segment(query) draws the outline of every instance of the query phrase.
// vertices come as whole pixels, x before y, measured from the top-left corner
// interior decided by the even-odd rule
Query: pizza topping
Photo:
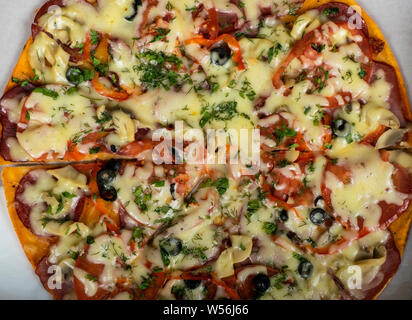
[[[324,223],[327,217],[326,211],[320,208],[316,208],[312,210],[310,214],[310,218],[311,222],[317,225]]]
[[[14,207],[24,227],[50,244],[48,253],[36,269],[44,285],[46,276],[45,268],[52,265],[63,269],[64,286],[61,291],[50,290],[56,298],[103,299],[149,299],[162,298],[185,299],[239,298],[246,299],[315,299],[370,298],[380,289],[399,264],[399,255],[386,228],[409,208],[412,191],[409,174],[412,162],[407,153],[388,149],[409,146],[409,132],[395,68],[373,61],[380,46],[369,38],[366,25],[358,12],[341,3],[329,3],[303,13],[291,24],[277,18],[287,15],[296,16],[302,1],[216,1],[212,2],[139,0],[52,1],[41,8],[33,25],[33,42],[29,49],[30,75],[12,80],[17,86],[6,93],[1,101],[2,138],[1,151],[4,159],[15,161],[80,161],[102,159],[112,156],[128,157],[130,161],[103,161],[29,170],[17,186]],[[186,158],[193,149],[206,149],[196,137],[185,138],[190,133],[188,127],[205,131],[216,129],[229,133],[226,148],[239,145],[241,156],[249,152],[238,139],[242,128],[251,136],[254,128],[260,128],[260,163],[232,164],[230,156],[220,165],[191,164]],[[173,145],[178,125],[174,121],[184,121],[185,143],[180,147]],[[363,276],[360,288],[351,289],[351,267],[357,267]],[[171,164],[156,164],[149,160],[152,150],[157,156],[170,155]],[[155,128],[174,138],[154,141]],[[196,161],[205,161],[205,153],[196,153]],[[350,28],[356,17],[359,28]]]
[[[223,42],[222,44],[211,49],[211,53],[210,58],[211,56],[211,62],[216,65],[221,66],[225,65],[226,63],[229,59],[231,55],[231,52],[229,46],[225,43]]]

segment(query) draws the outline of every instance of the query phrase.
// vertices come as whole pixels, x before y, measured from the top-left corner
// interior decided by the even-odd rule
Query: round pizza
[[[379,28],[353,0],[274,0],[49,0],[36,13],[29,38],[0,103],[1,136],[0,150],[3,178],[9,213],[22,247],[45,289],[56,299],[267,299],[376,299],[399,267],[412,218],[412,116],[402,74]]]

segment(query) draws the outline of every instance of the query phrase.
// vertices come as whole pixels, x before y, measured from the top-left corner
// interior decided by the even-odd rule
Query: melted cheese
[[[29,60],[30,64],[35,70],[40,72],[40,78],[43,82],[52,83],[67,84],[67,80],[65,76],[69,61],[70,55],[59,46],[57,42],[52,39],[44,32],[39,32],[29,50]]]
[[[357,225],[357,218],[362,217],[365,219],[364,226],[371,229],[376,228],[379,224],[379,220],[381,216],[381,209],[379,206],[379,201],[384,201],[389,204],[401,205],[407,196],[396,191],[392,181],[392,176],[394,169],[393,165],[380,159],[379,152],[373,148],[365,145],[352,144],[342,148],[335,147],[330,151],[330,156],[340,158],[339,164],[350,168],[352,173],[352,181],[348,184],[343,184],[332,172],[327,172],[325,182],[327,187],[332,190],[331,197],[332,204],[337,214],[345,220],[350,221],[353,225]]]
[[[84,285],[86,295],[93,297],[101,287],[112,292],[120,279],[126,287],[145,286],[155,266],[172,273],[208,265],[220,279],[236,274],[239,283],[259,273],[268,274],[268,266],[279,268],[280,272],[270,278],[271,286],[261,299],[338,299],[341,295],[331,276],[332,271],[348,288],[353,265],[361,268],[363,289],[382,276],[380,268],[387,258],[382,245],[388,240],[388,232],[380,229],[381,201],[400,206],[408,196],[397,191],[392,183],[393,163],[412,169],[411,155],[397,151],[389,151],[389,162],[384,162],[376,148],[357,143],[380,125],[393,129],[400,129],[400,120],[388,109],[391,87],[381,69],[372,84],[362,78],[362,65],[371,63],[362,51],[359,37],[330,21],[316,10],[309,11],[298,17],[291,29],[277,18],[297,11],[294,2],[266,0],[244,1],[244,11],[229,0],[204,0],[202,9],[194,19],[192,13],[199,4],[197,0],[162,0],[150,9],[148,0],[142,3],[133,21],[125,19],[133,14],[133,0],[99,0],[95,7],[86,1],[66,0],[63,8],[53,7],[37,22],[44,32],[37,35],[29,51],[29,61],[44,86],[28,95],[2,100],[2,107],[11,122],[18,125],[17,137],[6,140],[13,160],[61,159],[67,154],[69,141],[84,155],[95,152],[93,142],[82,142],[87,135],[107,131],[101,142],[106,149],[119,149],[135,141],[135,134],[139,128],[161,129],[173,138],[179,129],[190,144],[184,147],[187,153],[194,146],[203,146],[201,139],[191,129],[218,129],[226,134],[223,145],[238,148],[241,156],[249,156],[256,138],[247,145],[239,139],[240,135],[257,138],[252,131],[255,127],[268,128],[285,119],[287,126],[302,134],[307,145],[315,152],[313,162],[303,167],[299,162],[302,152],[293,149],[284,153],[291,164],[274,171],[289,181],[272,187],[278,193],[286,192],[295,180],[304,183],[315,198],[322,194],[322,183],[331,190],[331,200],[335,215],[355,227],[360,216],[371,233],[357,240],[357,230],[346,230],[337,220],[327,226],[312,224],[310,214],[314,205],[307,203],[290,208],[296,199],[285,194],[286,204],[262,198],[262,183],[271,183],[272,165],[254,160],[246,164],[214,165],[184,164],[175,168],[156,166],[150,161],[150,151],[144,154],[142,163],[126,163],[111,183],[117,192],[113,215],[127,212],[121,217],[126,226],[118,232],[108,232],[105,222],[107,213],[91,225],[73,220],[73,209],[82,196],[91,198],[88,178],[71,166],[48,170],[34,170],[31,174],[37,179],[36,183],[27,187],[20,200],[31,207],[30,221],[33,232],[39,235],[54,235],[59,238],[50,249],[49,262],[61,266],[65,273],[72,274]],[[88,81],[81,84],[76,92],[70,92],[65,72],[73,63],[63,47],[81,51],[88,35],[94,32],[110,36],[108,70],[118,76],[119,84],[130,96],[124,102],[100,96]],[[238,70],[234,53],[222,67],[214,63],[207,45],[187,44],[186,40],[199,36],[211,8],[238,19],[237,24],[259,35],[255,38],[240,36],[238,40],[246,70]],[[160,56],[148,63],[155,65],[162,59],[179,59],[179,67],[167,61],[169,78],[190,77],[183,85],[165,89],[160,78],[148,85],[143,77],[158,76],[155,71],[146,73],[139,54],[149,51]],[[311,30],[322,45],[316,54],[311,48],[301,57],[295,57],[286,68],[280,88],[274,89],[272,76],[291,51],[295,43]],[[333,97],[341,107],[333,111],[333,119],[341,118],[350,123],[353,143],[349,145],[348,139],[333,137],[330,150],[325,151],[325,143],[330,134],[330,126],[322,124],[322,116]],[[203,283],[193,290],[185,289],[183,280],[170,280],[160,289],[159,298],[175,298],[173,288],[183,287],[184,299],[203,299],[207,288]],[[328,158],[338,160],[338,165],[347,167],[352,174],[350,183],[344,184],[331,172],[326,172]],[[96,278],[75,265],[75,256],[83,253],[91,263],[102,265],[104,271]],[[314,88],[314,79],[302,77],[306,70],[323,70],[325,79],[321,87]],[[182,247],[176,254],[165,254],[161,241],[175,237]],[[333,246],[340,240],[348,240],[331,255],[308,254],[312,249]],[[172,186],[170,177],[180,173],[183,168],[190,181]],[[311,277],[300,276],[299,267],[304,260],[313,266]],[[261,137],[265,146],[276,149],[278,142],[275,136]],[[223,193],[215,183],[221,177],[228,177],[228,187]],[[249,260],[254,266],[235,273],[236,264]],[[185,127],[167,131],[177,121],[184,121]],[[119,292],[113,299],[130,299],[128,292]],[[288,221],[281,221],[280,211],[287,208]],[[135,230],[143,234],[136,248]],[[362,289],[350,291],[356,297],[362,298]],[[220,286],[215,297],[227,297]],[[197,184],[210,176],[211,185]],[[270,10],[272,14],[262,19],[262,11]],[[231,110],[218,109],[230,102]],[[184,197],[191,193],[191,203]],[[21,110],[27,110],[24,121]],[[341,93],[350,93],[351,99]],[[252,172],[256,167],[262,172]]]

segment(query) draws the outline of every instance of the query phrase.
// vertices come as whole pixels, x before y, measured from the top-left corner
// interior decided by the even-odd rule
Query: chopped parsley
[[[157,33],[157,35],[149,42],[151,43],[162,40],[170,33],[170,29],[159,28],[155,28],[155,30]]]
[[[256,93],[253,89],[250,82],[246,79],[247,80],[244,80],[241,88],[239,92],[239,94],[244,100],[245,96],[251,101],[252,101],[255,99]]]
[[[53,98],[56,101],[59,96],[59,95],[56,91],[42,87],[38,87],[33,90],[33,92],[35,92],[40,93],[46,96]]]
[[[202,116],[198,124],[203,128],[205,125],[213,120],[222,121],[228,121],[232,119],[239,114],[237,110],[237,101],[226,101],[218,104],[210,106],[211,105],[204,106],[201,111]]]
[[[158,180],[156,181],[152,181],[154,182],[150,183],[156,187],[164,187],[165,185],[165,181],[163,180]]]
[[[91,236],[87,236],[86,241],[88,245],[89,243],[89,245],[94,243],[95,241],[93,237]]]
[[[138,186],[133,193],[135,197],[135,199],[134,201],[141,211],[145,212],[146,211],[149,209],[148,202],[151,200],[152,194],[149,188],[145,190],[144,190],[142,186]]]
[[[206,247],[194,247],[190,248],[186,246],[183,246],[182,249],[182,253],[187,256],[187,255],[191,255],[193,258],[200,259],[204,262],[206,262],[208,258],[206,254],[204,253],[209,249]]]
[[[296,137],[297,133],[295,130],[287,127],[283,124],[281,128],[277,128],[275,132],[276,137],[279,143],[280,142],[285,138],[288,137]]]
[[[70,193],[70,192],[65,191],[61,194],[66,198],[74,198],[78,196],[75,194]]]
[[[271,222],[264,222],[263,227],[262,229],[266,232],[265,233],[269,235],[275,233],[275,232],[277,228],[276,224],[275,224]]]
[[[86,279],[91,281],[96,282],[98,281],[98,278],[97,277],[90,274],[87,274],[85,277]]]
[[[219,194],[219,195],[223,195],[227,190],[229,186],[229,182],[228,178],[218,178],[213,184],[216,188]]]
[[[358,72],[358,76],[362,79],[366,76],[367,72],[363,69],[362,69]]]
[[[318,44],[312,43],[311,45],[312,49],[318,52],[319,53],[321,53],[325,48],[325,44]]]
[[[282,46],[279,42],[276,46],[272,46],[268,51],[268,58],[267,56],[268,63],[272,63],[271,62],[273,58],[278,56],[280,50],[282,50]]]
[[[23,87],[27,86],[29,82],[28,80],[24,80],[20,81],[18,78],[12,77],[12,82],[18,84],[22,87]]]
[[[96,154],[100,152],[101,151],[101,147],[91,147],[93,148],[89,148],[89,154]]]
[[[322,13],[324,14],[322,15],[329,16],[335,16],[339,14],[339,8],[337,7],[333,7],[325,9]]]
[[[140,75],[140,80],[146,88],[162,88],[169,90],[173,87],[180,87],[187,83],[192,84],[193,82],[188,74],[182,74],[175,71],[181,69],[182,61],[175,55],[168,55],[163,52],[158,52],[150,50],[145,51],[136,55],[140,63],[134,66],[133,70]]]
[[[97,45],[99,42],[99,35],[97,31],[95,30],[91,30],[90,34],[91,42],[92,45]]]
[[[200,188],[212,187],[212,186],[216,187],[217,191],[218,191],[219,195],[223,195],[227,190],[229,186],[229,181],[227,178],[223,177],[221,177],[214,181],[214,182],[209,178],[202,182],[202,183],[200,186]]]
[[[276,166],[279,168],[283,168],[291,164],[291,162],[285,159],[281,159],[283,160],[280,160],[276,162]]]

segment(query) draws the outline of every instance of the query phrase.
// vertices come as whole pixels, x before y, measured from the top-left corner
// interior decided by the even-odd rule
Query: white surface
[[[0,203],[0,299],[49,299],[49,295],[44,290],[26,258],[15,234],[7,212],[4,196],[1,190]],[[378,24],[381,28],[395,54],[409,88],[412,88],[412,27],[410,15],[412,11],[412,0],[358,0],[358,2]],[[33,18],[34,10],[40,6],[46,0],[1,0],[0,20],[2,27],[0,33],[0,86],[2,90],[7,82],[23,47],[30,34],[30,25]],[[412,239],[408,244],[400,269],[380,298],[389,299],[405,299],[412,300],[412,274],[409,270],[412,262]],[[412,96],[410,89],[408,96]]]

